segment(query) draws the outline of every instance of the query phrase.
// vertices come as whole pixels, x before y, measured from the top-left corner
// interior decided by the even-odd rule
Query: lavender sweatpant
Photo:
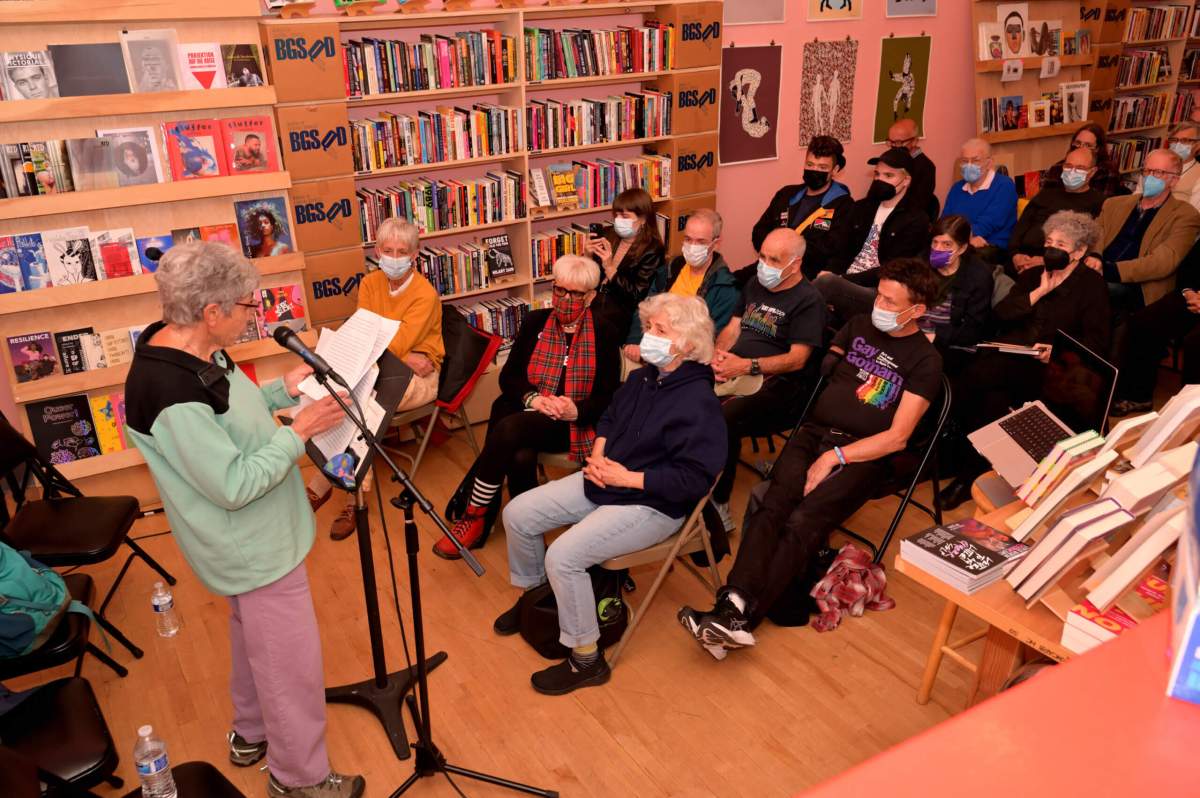
[[[304,562],[272,584],[228,598],[232,610],[230,621],[232,660],[231,687],[235,731],[248,742],[268,741],[267,761],[271,772],[282,785],[290,787],[313,785],[323,780],[331,772],[325,742],[326,712],[320,640]]]

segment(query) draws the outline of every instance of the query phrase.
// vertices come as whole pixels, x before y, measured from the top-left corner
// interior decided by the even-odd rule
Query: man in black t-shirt
[[[715,609],[705,614],[685,606],[677,614],[682,625],[717,659],[725,658],[726,650],[755,644],[751,631],[795,581],[806,573],[813,555],[826,543],[829,533],[862,506],[886,476],[886,456],[903,450],[922,416],[941,391],[942,359],[933,345],[919,330],[918,320],[936,299],[937,287],[927,263],[917,259],[899,259],[883,265],[873,314],[853,318],[835,337],[826,363],[831,375],[808,419],[799,427],[777,459],[764,497],[744,521],[744,537],[726,584],[718,591]]]
[[[824,299],[800,271],[806,242],[795,230],[780,227],[766,236],[760,251],[756,279],[745,286],[731,320],[717,337],[717,351],[712,363],[720,394],[734,393],[722,404],[728,432],[729,449],[725,467],[712,495],[728,531],[734,528],[728,506],[741,450],[742,437],[772,434],[793,425],[809,383],[804,377],[813,352],[822,348],[826,314]]]

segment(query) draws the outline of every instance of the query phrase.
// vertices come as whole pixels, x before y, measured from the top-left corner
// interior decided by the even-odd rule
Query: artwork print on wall
[[[799,146],[805,147],[814,135],[829,135],[843,142],[850,141],[858,42],[851,40],[808,42],[804,43],[801,88]]]
[[[724,48],[722,52],[722,88],[727,94],[721,105],[719,131],[719,156],[721,165],[773,159],[777,157],[777,142],[781,57],[782,47],[773,46]]]
[[[886,17],[895,17],[937,16],[937,0],[886,0]]]
[[[808,6],[808,22],[851,20],[862,18],[862,5],[867,0],[807,0]]]
[[[923,115],[928,83],[931,46],[931,38],[927,36],[883,38],[874,126],[873,142],[885,143],[888,129],[897,119],[909,118],[916,122],[920,135],[924,134]]]

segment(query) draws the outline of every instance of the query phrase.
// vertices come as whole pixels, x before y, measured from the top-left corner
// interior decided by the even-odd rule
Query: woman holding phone
[[[602,235],[597,235],[598,230],[593,226],[586,250],[601,267],[601,280],[593,306],[593,313],[621,331],[629,329],[638,305],[647,295],[656,273],[663,264],[665,249],[655,223],[655,213],[650,195],[642,188],[632,188],[619,193],[613,204],[613,227]]]

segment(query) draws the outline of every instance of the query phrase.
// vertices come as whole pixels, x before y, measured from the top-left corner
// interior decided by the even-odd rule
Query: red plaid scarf
[[[596,367],[595,340],[591,310],[587,309],[582,315],[568,350],[566,337],[556,315],[552,312],[539,336],[531,356],[527,371],[529,381],[543,397],[557,395],[564,364],[566,363],[566,384],[562,393],[577,403],[591,393]],[[570,457],[582,464],[590,454],[595,438],[594,427],[570,421]]]

